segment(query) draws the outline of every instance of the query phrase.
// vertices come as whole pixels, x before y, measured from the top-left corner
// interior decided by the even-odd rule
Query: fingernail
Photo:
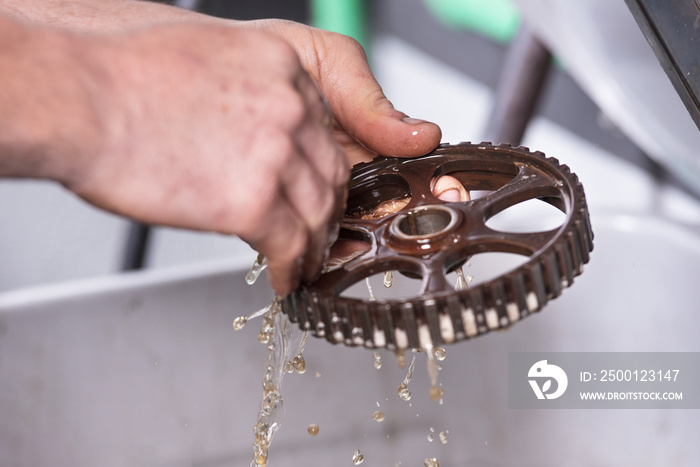
[[[416,125],[420,124],[429,123],[428,121],[409,117],[408,117],[406,117],[402,119],[403,122],[408,124],[411,125]]]

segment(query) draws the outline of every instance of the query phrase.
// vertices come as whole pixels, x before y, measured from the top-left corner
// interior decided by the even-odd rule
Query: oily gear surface
[[[281,309],[302,328],[335,343],[372,348],[429,348],[464,340],[498,329],[506,328],[545,306],[548,301],[560,295],[582,271],[593,247],[593,239],[583,187],[568,167],[540,152],[532,152],[526,148],[503,145],[461,143],[456,145],[443,145],[427,155],[412,159],[378,157],[371,162],[357,165],[352,171],[346,214],[335,250],[347,255],[347,259],[340,258],[313,283],[303,285],[283,300]],[[485,226],[488,220],[505,209],[531,199],[541,199],[565,213],[564,223],[555,229],[533,233],[501,232]],[[496,278],[462,290],[456,290],[444,277],[473,255],[486,252],[516,253],[528,258],[524,264]],[[346,288],[368,277],[386,271],[396,271],[421,280],[420,290],[414,298],[370,301],[340,296]],[[458,179],[466,189],[490,192],[484,196],[464,202],[445,202],[431,194],[430,179],[447,174]],[[367,216],[376,208],[394,200],[410,199],[399,211],[377,217]]]

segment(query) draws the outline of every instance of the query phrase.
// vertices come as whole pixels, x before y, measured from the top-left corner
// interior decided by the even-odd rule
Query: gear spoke
[[[412,208],[426,204],[442,204],[445,203],[434,196],[430,188],[430,179],[428,178],[419,179],[418,177],[410,177],[407,181],[411,191],[411,200],[407,208]],[[428,174],[432,171],[429,166],[422,169],[422,172]]]
[[[510,207],[527,200],[531,199],[547,197],[557,197],[561,196],[559,190],[560,186],[557,186],[557,182],[548,177],[541,171],[529,166],[522,166],[518,174],[508,183],[499,189],[488,195],[475,201],[484,212],[484,222],[495,215]]]
[[[514,253],[529,256],[533,255],[546,246],[558,235],[561,229],[558,228],[546,231],[529,233],[509,232],[503,232],[494,230],[486,226],[484,226],[475,231],[472,231],[467,241],[473,247],[469,252],[483,252],[488,251]]]
[[[447,291],[453,291],[454,287],[448,283],[442,267],[432,268],[431,273],[423,275],[422,281],[420,295],[434,294]]]

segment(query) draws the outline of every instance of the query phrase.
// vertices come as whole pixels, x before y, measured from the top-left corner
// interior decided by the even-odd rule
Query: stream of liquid
[[[467,288],[468,286],[468,282],[464,274],[462,267],[460,266],[461,267],[457,268],[455,272],[458,278],[454,288],[457,290],[462,290]]]
[[[284,403],[281,391],[283,377],[286,372],[296,372],[302,374],[306,371],[305,362],[302,354],[308,335],[290,322],[286,316],[282,313],[279,299],[275,298],[270,305],[248,316],[235,318],[234,323],[234,329],[241,330],[251,318],[262,316],[263,320],[260,333],[258,337],[259,342],[266,345],[265,371],[262,383],[263,398],[258,411],[257,421],[254,427],[253,458],[249,467],[263,467],[267,466],[270,445],[275,434],[279,428],[284,415]],[[318,426],[309,426],[308,432],[314,435],[318,433]],[[257,261],[253,268],[259,267],[261,262]]]
[[[416,356],[414,353],[406,375],[403,381],[399,386],[397,390],[397,394],[402,400],[406,401],[410,401],[412,395],[408,388],[408,385],[411,381],[415,365]]]
[[[281,391],[282,380],[285,373],[305,374],[306,364],[302,353],[309,335],[290,322],[281,309],[280,300],[276,297],[270,305],[246,316],[239,316],[232,322],[235,330],[242,330],[251,319],[262,317],[262,323],[258,341],[266,346],[265,371],[262,383],[263,395],[254,429],[253,458],[249,467],[267,467],[270,446],[275,433],[279,430],[284,414],[284,403]],[[432,400],[442,402],[443,391],[438,386],[439,363],[447,357],[445,349],[437,347],[426,349],[428,372],[431,384],[430,395]],[[417,354],[422,353],[422,349],[414,349],[414,354],[408,367],[407,374],[397,390],[397,394],[403,401],[410,402],[412,395],[408,387],[412,379]],[[253,284],[266,267],[265,258],[259,255],[246,278],[247,284]],[[397,362],[401,368],[406,368],[406,356],[404,350],[396,350]],[[364,456],[359,449],[353,453],[352,461],[355,466],[364,463]],[[384,287],[391,287],[393,283],[393,275],[391,271],[386,271],[384,277]],[[440,467],[437,458],[426,458],[423,465],[427,467]],[[385,414],[381,411],[375,411],[371,418],[376,422],[384,422]],[[374,352],[374,367],[380,369],[382,365],[380,352]],[[307,429],[310,435],[317,436],[320,428],[315,424],[310,424]],[[457,272],[458,278],[457,289],[462,281],[466,287],[467,281],[460,267]],[[376,300],[368,277],[366,281],[370,301]],[[438,435],[442,444],[447,443],[447,432],[443,431]],[[431,433],[428,438],[432,443],[433,437]]]
[[[375,295],[374,295],[372,287],[370,282],[370,278],[368,276],[365,280],[367,288],[368,288],[369,296],[369,301],[375,301],[376,299]]]

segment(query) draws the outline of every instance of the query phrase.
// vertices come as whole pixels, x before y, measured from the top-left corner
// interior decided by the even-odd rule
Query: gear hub
[[[281,309],[302,328],[333,343],[389,349],[427,348],[464,340],[498,329],[506,328],[541,308],[550,300],[558,296],[581,273],[593,247],[593,241],[583,187],[567,167],[539,152],[503,145],[461,143],[456,145],[442,145],[431,153],[415,159],[377,158],[369,163],[357,165],[352,171],[345,218],[331,256],[334,261],[315,282],[303,285],[283,300]],[[531,199],[539,199],[559,209],[565,216],[564,224],[554,229],[533,233],[501,232],[485,225],[489,219],[508,208]],[[446,274],[458,268],[471,256],[482,252],[505,252],[526,256],[526,262],[496,278],[458,291],[446,280]],[[385,271],[396,271],[421,280],[420,290],[414,298],[371,301],[340,296],[342,292],[356,282]],[[463,202],[444,202],[434,195],[430,188],[430,180],[444,175],[454,177],[468,190],[489,191],[485,196]],[[391,204],[395,209],[384,209]]]

